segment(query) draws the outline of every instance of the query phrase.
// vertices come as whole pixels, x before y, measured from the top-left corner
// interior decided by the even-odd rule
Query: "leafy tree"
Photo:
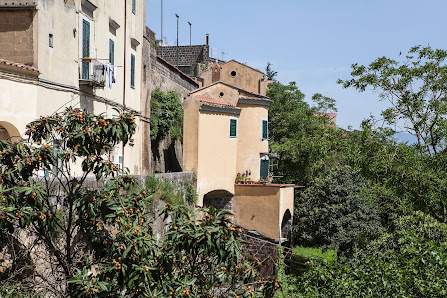
[[[337,112],[336,103],[335,99],[325,96],[319,93],[315,93],[312,97],[312,101],[317,105],[314,108],[315,112],[320,113],[322,113]]]
[[[270,146],[273,151],[278,154],[278,171],[283,177],[281,182],[294,183],[300,185],[306,185],[324,169],[331,167],[334,162],[328,162],[334,158],[332,155],[337,146],[339,132],[332,128],[327,117],[321,117],[315,114],[318,112],[318,108],[310,107],[308,103],[304,101],[305,96],[298,88],[295,82],[290,82],[287,86],[276,81],[269,84],[267,92],[267,96],[273,101],[269,110],[269,126]],[[327,99],[321,98],[322,103]]]
[[[352,87],[362,92],[369,87],[378,92],[381,98],[388,101],[392,106],[381,113],[387,124],[391,125],[404,123],[403,130],[417,136],[420,155],[426,154],[431,155],[440,152],[445,146],[445,141],[447,130],[447,66],[445,62],[447,51],[428,47],[417,46],[410,49],[404,61],[398,61],[384,57],[379,58],[367,66],[352,64],[352,79],[338,82],[346,88]]]
[[[158,88],[152,92],[151,101],[151,117],[150,121],[151,129],[151,140],[160,140],[170,132],[171,139],[181,138],[182,136],[183,111],[181,107],[181,103],[179,99],[179,95],[174,91],[169,91],[166,93],[163,92]]]
[[[361,191],[369,185],[357,172],[348,167],[343,167],[331,171],[324,177],[317,179],[306,189],[295,203],[294,226],[294,240],[305,246],[321,247],[325,249],[335,249],[346,255],[352,254],[353,248],[369,241],[369,239],[380,232],[380,221],[374,205],[365,198]]]
[[[266,75],[268,79],[269,80],[276,81],[277,72],[272,69],[272,64],[269,62],[268,61],[266,68]]]
[[[68,297],[106,297],[181,296],[188,294],[199,296],[254,295],[263,283],[258,281],[257,273],[249,260],[243,258],[237,239],[240,232],[232,223],[230,215],[213,210],[203,210],[204,219],[196,219],[186,207],[168,204],[161,214],[170,221],[165,238],[158,240],[153,233],[150,224],[154,215],[152,202],[157,196],[167,200],[166,196],[158,193],[149,180],[147,185],[138,185],[132,176],[125,175],[106,158],[117,143],[121,142],[125,144],[135,131],[135,120],[133,115],[125,113],[113,118],[88,114],[78,109],[68,108],[65,112],[40,119],[27,125],[29,141],[23,140],[14,144],[1,141],[0,146],[0,244],[12,243],[6,246],[6,253],[23,255],[2,272],[0,280],[0,293],[13,296],[26,295],[26,291],[34,291],[36,295],[46,295]],[[88,189],[84,183],[88,177],[111,178],[102,189]],[[81,176],[74,176],[73,167],[82,167]]]
[[[447,225],[436,220],[430,216],[419,212],[394,219],[394,231],[384,233],[366,248],[358,251],[354,254],[353,258],[340,263],[328,264],[314,262],[307,272],[299,277],[295,287],[296,291],[295,297],[392,297],[396,296],[409,297],[445,297],[447,293],[447,281],[445,277],[447,273]]]

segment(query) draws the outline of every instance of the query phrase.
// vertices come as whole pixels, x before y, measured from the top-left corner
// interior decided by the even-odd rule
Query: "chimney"
[[[209,34],[206,34],[206,45],[209,45]]]
[[[219,64],[217,63],[215,63],[212,67],[212,83],[216,82],[220,80],[220,76],[221,68]]]

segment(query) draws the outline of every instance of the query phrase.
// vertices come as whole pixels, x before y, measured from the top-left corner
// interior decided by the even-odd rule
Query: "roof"
[[[184,73],[179,69],[175,66],[163,58],[161,56],[157,55],[157,59],[161,60],[161,61],[169,67],[177,72],[183,77],[190,81],[190,82],[194,84],[198,87],[199,85],[196,81],[191,78],[191,77]]]
[[[224,84],[228,86],[236,89],[245,93],[250,94],[257,98],[270,99],[266,96],[262,95],[245,90],[227,82],[223,81],[220,80],[213,83],[200,88],[190,92],[190,94],[192,94],[196,92],[204,89],[214,85],[220,83]]]
[[[240,62],[233,59],[224,63],[223,64],[223,65],[227,64],[231,62],[235,62],[241,65],[249,68],[262,74],[265,75],[264,72],[263,72],[259,70],[249,66],[246,64]]]
[[[40,73],[38,69],[24,64],[14,62],[9,60],[3,59],[0,58],[0,65],[12,66],[13,67],[30,71],[35,73],[38,74]]]
[[[235,106],[228,103],[228,102],[217,100],[213,98],[206,93],[205,94],[201,94],[193,96],[197,99],[197,100],[203,103],[212,105],[213,106],[223,106],[232,108],[236,108]]]

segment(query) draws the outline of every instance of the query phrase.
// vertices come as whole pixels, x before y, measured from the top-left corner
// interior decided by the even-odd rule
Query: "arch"
[[[281,238],[284,239],[285,242],[290,244],[292,239],[292,216],[290,210],[291,209],[287,209],[284,214],[282,218],[281,227]],[[284,240],[279,240],[282,241]]]
[[[21,139],[21,135],[18,129],[12,124],[8,122],[4,121],[0,121],[0,140],[5,140],[9,141],[13,143]]]
[[[219,190],[215,190],[211,191],[204,195],[203,202],[203,207],[214,207],[214,208],[232,212],[233,210],[233,194],[226,190],[221,189]]]

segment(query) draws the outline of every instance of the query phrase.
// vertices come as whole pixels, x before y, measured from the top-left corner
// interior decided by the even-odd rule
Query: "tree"
[[[314,262],[304,274],[298,277],[298,281],[295,286],[297,297],[392,297],[396,296],[415,297],[445,297],[447,293],[447,282],[445,278],[447,271],[447,225],[436,220],[430,216],[419,212],[394,219],[394,230],[385,232],[367,247],[356,252],[351,259],[332,264]]]
[[[325,96],[319,93],[315,93],[312,97],[312,101],[317,105],[314,108],[314,109],[316,113],[322,113],[337,112],[337,109],[335,105],[336,103],[335,99]]]
[[[268,61],[266,68],[266,75],[268,80],[276,81],[277,72],[273,70],[271,66],[273,65],[269,62]]]
[[[151,116],[150,120],[151,128],[151,140],[157,140],[159,141],[170,132],[171,139],[181,138],[182,136],[183,112],[179,98],[179,96],[176,91],[169,91],[166,93],[163,92],[158,88],[151,93]]]
[[[445,148],[445,144],[447,129],[447,66],[445,62],[447,51],[428,47],[417,46],[410,49],[404,61],[398,61],[384,57],[379,58],[367,66],[353,64],[351,74],[353,78],[349,80],[338,80],[338,83],[342,84],[344,88],[352,87],[362,92],[369,87],[378,92],[381,98],[389,102],[392,106],[381,113],[387,125],[403,124],[403,130],[417,136],[420,155],[426,154],[430,155],[438,153]]]
[[[316,179],[301,195],[295,202],[294,229],[294,238],[300,245],[318,247],[325,249],[335,249],[345,255],[350,255],[355,247],[363,245],[380,232],[380,220],[374,204],[368,201],[362,192],[364,188],[368,187],[368,183],[360,176],[358,172],[348,167],[343,167],[331,171],[324,177]]]
[[[227,214],[212,210],[201,210],[205,217],[197,220],[187,207],[168,204],[161,212],[164,217],[170,219],[165,239],[158,240],[151,230],[155,193],[151,179],[147,185],[139,185],[133,177],[118,169],[107,157],[116,144],[123,141],[124,146],[135,131],[135,120],[133,114],[123,113],[113,118],[90,114],[77,109],[68,108],[65,112],[47,117],[42,117],[28,125],[29,142],[24,140],[14,144],[2,141],[0,145],[0,248],[3,254],[22,255],[0,273],[0,294],[24,295],[28,292],[59,297],[114,297],[181,296],[185,294],[223,296],[237,294],[256,294],[264,282],[258,282],[257,272],[250,261],[244,258],[237,240],[240,230],[231,223],[231,217]],[[101,189],[88,189],[84,183],[89,176],[98,179],[109,179]],[[73,167],[82,167],[81,176],[74,176]]]
[[[279,155],[278,162],[278,171],[283,177],[281,182],[294,183],[300,185],[306,185],[325,168],[332,167],[332,163],[328,161],[334,158],[332,155],[335,151],[337,145],[339,132],[332,127],[329,122],[327,117],[321,117],[317,115],[319,108],[310,106],[304,99],[305,95],[300,91],[295,82],[290,82],[287,86],[276,81],[269,84],[267,95],[272,101],[269,111],[269,128],[270,146],[272,150]],[[326,98],[320,98],[322,102],[333,99]]]

